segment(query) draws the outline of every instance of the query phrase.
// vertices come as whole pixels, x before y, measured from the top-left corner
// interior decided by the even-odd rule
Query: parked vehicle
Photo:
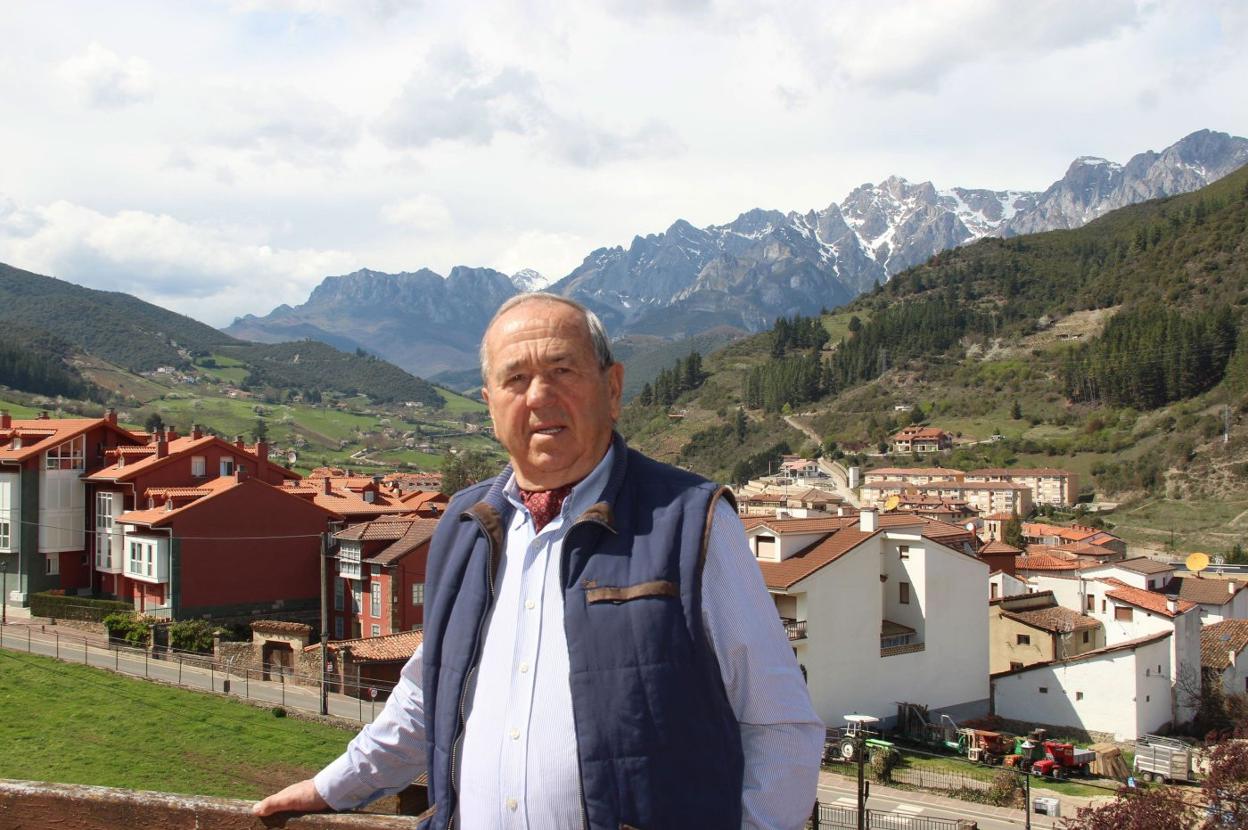
[[[1050,776],[1054,778],[1063,778],[1073,774],[1087,775],[1089,766],[1095,759],[1095,753],[1090,750],[1081,749],[1070,743],[1062,743],[1055,741],[1043,741],[1045,757],[1033,763],[1032,770],[1035,774]]]
[[[960,753],[973,762],[991,765],[1000,764],[1014,746],[1013,736],[994,731],[969,728],[960,728],[958,732],[958,748]]]
[[[1133,764],[1133,773],[1137,779],[1155,782],[1192,782],[1197,780],[1196,767],[1196,748],[1176,739],[1152,735],[1143,735],[1137,739]]]

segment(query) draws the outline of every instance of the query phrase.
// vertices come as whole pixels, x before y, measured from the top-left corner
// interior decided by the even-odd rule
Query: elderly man
[[[420,827],[620,830],[624,828],[799,828],[812,805],[824,732],[724,489],[630,450],[612,428],[619,414],[623,371],[596,316],[573,301],[547,294],[525,294],[504,303],[488,327],[482,347],[483,395],[511,464],[498,478],[465,489],[452,500],[430,546],[423,641],[382,713],[322,772],[257,804],[254,812],[352,808],[404,787],[427,770],[431,806]]]

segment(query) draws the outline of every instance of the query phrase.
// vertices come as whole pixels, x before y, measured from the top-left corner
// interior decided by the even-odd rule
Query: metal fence
[[[935,817],[903,815],[894,813],[875,811],[868,809],[865,813],[865,826],[874,830],[957,830],[968,825],[961,820]],[[811,819],[806,826],[810,830],[821,830],[825,828],[857,828],[858,809],[829,804],[816,803]]]
[[[983,777],[983,773],[946,770],[936,770],[919,766],[917,767],[905,767],[892,770],[890,777],[892,783],[904,784],[926,789],[940,789],[945,790],[968,789],[987,791],[993,787],[993,782]],[[999,768],[990,772],[990,775],[999,772]]]
[[[44,631],[39,625],[11,624],[0,626],[0,647],[42,655],[129,675],[163,682],[185,688],[217,693],[265,704],[314,713],[321,712],[321,676],[289,673],[285,667],[275,665],[260,669],[238,666],[236,660],[219,660],[210,655],[169,650],[152,653],[113,641],[107,643],[91,638]],[[370,722],[384,704],[395,684],[383,681],[366,680],[358,683],[335,675],[325,677],[330,688],[341,689],[326,695],[328,714],[363,722]]]

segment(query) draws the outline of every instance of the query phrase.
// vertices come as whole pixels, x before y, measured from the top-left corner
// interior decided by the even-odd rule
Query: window
[[[220,460],[219,471],[220,469],[219,476],[229,476],[234,474],[234,459],[231,457],[224,457]]]
[[[355,615],[362,611],[362,589],[358,587],[352,592],[352,611]]]
[[[5,519],[0,519],[0,549],[7,549],[11,547],[11,525],[9,520]]]
[[[143,562],[143,546],[138,542],[132,541],[129,546],[129,571],[134,574],[141,574]]]
[[[342,611],[344,604],[344,584],[341,579],[334,579],[334,591],[333,606],[335,611]]]
[[[763,559],[774,559],[776,556],[776,541],[774,537],[760,535],[756,537],[756,543],[757,557]]]
[[[411,598],[413,606],[419,606],[423,605],[424,599],[424,583],[415,583],[412,585]]]
[[[381,574],[381,565],[372,565],[370,569],[371,575],[376,576]]]
[[[899,582],[899,602],[902,604],[910,604],[910,584],[906,582]]]
[[[1048,688],[1043,686],[1041,686],[1038,690],[1040,694],[1047,694],[1048,692]]]
[[[1076,699],[1076,701],[1082,701],[1084,696],[1082,691],[1076,691],[1075,695]]]
[[[1101,612],[1102,614],[1106,613],[1107,609],[1106,604],[1106,600],[1102,598],[1101,603]]]
[[[1116,605],[1114,611],[1114,619],[1117,621],[1131,622],[1133,619],[1133,608],[1129,606]]]
[[[371,636],[376,637],[381,636],[381,627],[377,624],[372,624],[370,632]]]
[[[336,639],[343,639],[344,633],[344,622],[342,617],[335,617],[334,624],[334,635]]]
[[[59,575],[59,554],[53,553],[45,554],[45,575]]]
[[[203,456],[193,456],[191,459],[191,475],[194,477],[206,477],[206,458]]]
[[[1026,634],[1017,634],[1017,645],[1030,645],[1031,643],[1030,635]]]
[[[1089,632],[1086,630],[1082,632],[1082,642],[1085,644],[1089,643]]]
[[[85,470],[84,458],[85,436],[79,436],[48,451],[45,456],[45,470]]]
[[[1095,596],[1089,593],[1086,600],[1086,610],[1089,612],[1095,612]]]
[[[998,587],[996,583],[990,583],[990,599],[994,599],[998,597]]]
[[[904,560],[909,558],[909,545],[899,545],[898,550],[899,558]]]
[[[1018,670],[1023,668],[1024,666],[1022,662],[1016,662],[1012,661],[1010,664],[1010,670],[1013,671]]]
[[[378,619],[381,615],[381,583],[378,581],[373,581],[370,587],[370,616]]]

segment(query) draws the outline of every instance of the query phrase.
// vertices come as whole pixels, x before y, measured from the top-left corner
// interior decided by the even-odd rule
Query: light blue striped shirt
[[[457,827],[467,830],[571,830],[582,826],[576,744],[559,573],[563,537],[574,518],[599,499],[610,468],[613,449],[586,479],[573,488],[558,515],[538,534],[512,480],[505,491],[516,508],[508,529],[494,606],[490,613],[463,739]],[[735,513],[721,502],[714,517],[703,581],[703,617],[742,736],[746,764],[743,792],[743,828],[789,830],[803,826],[814,799],[825,728],[814,713],[804,681]],[[315,776],[317,790],[334,809],[349,809],[406,786],[425,769],[423,700],[420,692],[421,654],[419,649],[402,671],[401,679],[382,713],[350,743],[346,752]]]

